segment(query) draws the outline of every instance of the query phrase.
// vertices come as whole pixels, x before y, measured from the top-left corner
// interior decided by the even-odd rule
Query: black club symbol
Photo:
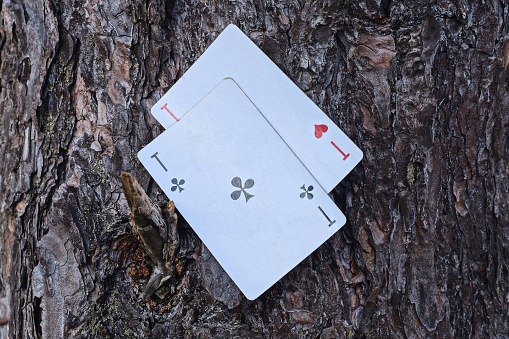
[[[306,190],[306,186],[304,185],[300,188],[305,191],[300,194],[300,198],[305,198],[307,196],[308,199],[312,199],[314,194],[310,193],[313,189],[313,187],[311,184]]]
[[[231,193],[231,198],[234,200],[238,200],[243,192],[247,203],[250,198],[254,197],[254,195],[250,194],[245,190],[251,188],[254,186],[254,179],[247,179],[244,186],[242,186],[242,180],[238,177],[236,177],[232,179],[231,184],[235,187],[240,189],[236,190]]]
[[[179,180],[179,181],[175,178],[174,178],[170,181],[176,186],[172,186],[171,189],[172,192],[177,190],[177,188],[179,189],[179,193],[183,191],[185,189],[182,187],[181,186],[185,184],[185,180],[183,179]]]

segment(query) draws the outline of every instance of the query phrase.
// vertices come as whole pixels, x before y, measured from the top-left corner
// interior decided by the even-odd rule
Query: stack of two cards
[[[252,300],[256,298],[303,260],[332,235],[345,223],[345,217],[327,194],[349,173],[362,158],[362,153],[352,142],[258,47],[234,25],[229,25],[184,75],[152,109],[152,114],[167,130],[139,152],[138,157],[142,163],[246,297]]]

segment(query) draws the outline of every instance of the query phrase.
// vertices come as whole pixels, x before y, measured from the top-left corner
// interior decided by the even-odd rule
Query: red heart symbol
[[[315,135],[318,139],[322,137],[322,134],[328,131],[328,126],[323,124],[319,125],[316,125],[315,123]]]

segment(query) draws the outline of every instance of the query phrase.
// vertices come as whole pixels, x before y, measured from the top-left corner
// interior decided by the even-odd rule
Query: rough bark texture
[[[145,1],[0,0],[0,318],[9,317],[8,325],[0,327],[0,337],[235,337],[318,337],[329,338],[378,337],[509,337],[509,4],[507,0],[468,0],[250,1],[149,0]],[[132,173],[154,201],[163,203],[166,199],[136,158],[137,151],[163,131],[148,109],[176,82],[229,22],[236,24],[356,142],[366,154],[362,162],[332,193],[349,222],[325,244],[254,302],[245,300],[186,223],[179,217],[180,244],[175,265],[178,276],[166,292],[145,300],[140,295],[154,268],[130,225],[128,205],[118,177],[123,170]]]

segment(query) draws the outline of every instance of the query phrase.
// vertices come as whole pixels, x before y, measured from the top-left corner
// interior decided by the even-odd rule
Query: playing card
[[[229,25],[173,87],[153,106],[151,111],[155,118],[167,129],[175,123],[225,78],[233,79],[253,104],[264,116],[288,146],[315,178],[325,191],[330,192],[356,165],[362,158],[362,152],[272,61],[246,36],[234,25]]]
[[[255,299],[311,253],[341,227],[345,222],[345,217],[301,162],[275,131],[234,80],[226,78],[166,131],[139,152],[138,156],[140,160],[204,243],[248,299]]]

